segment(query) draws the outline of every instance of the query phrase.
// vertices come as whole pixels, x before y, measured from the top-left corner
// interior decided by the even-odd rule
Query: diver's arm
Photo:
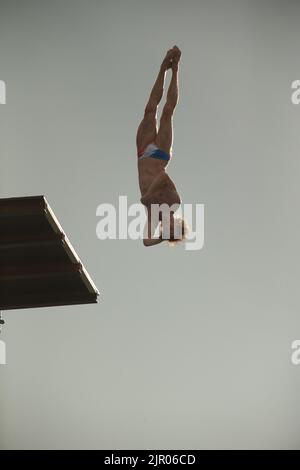
[[[160,236],[155,238],[152,238],[152,233],[154,233],[154,227],[151,220],[151,211],[148,211],[147,227],[148,235],[148,236],[143,238],[143,242],[145,247],[156,245],[162,242],[163,241],[162,236],[162,234],[160,233]],[[160,228],[160,232],[162,231],[161,230]]]

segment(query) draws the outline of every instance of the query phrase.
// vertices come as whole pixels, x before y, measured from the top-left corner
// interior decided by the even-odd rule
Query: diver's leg
[[[163,150],[168,153],[171,153],[173,140],[173,116],[175,108],[178,102],[179,96],[178,64],[180,57],[179,52],[176,59],[173,58],[172,69],[172,75],[167,95],[166,105],[164,106],[160,120],[160,126],[155,142],[159,149]]]
[[[157,133],[157,124],[156,120],[157,108],[160,101],[163,95],[164,87],[164,83],[167,69],[171,67],[171,59],[173,52],[171,48],[167,53],[160,67],[160,69],[153,87],[151,91],[150,96],[145,108],[144,112],[144,116],[138,128],[136,137],[136,141],[137,149],[139,150],[146,146],[149,143],[155,140]]]

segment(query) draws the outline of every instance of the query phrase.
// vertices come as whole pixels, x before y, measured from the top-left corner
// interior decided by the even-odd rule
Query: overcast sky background
[[[0,105],[0,197],[44,194],[101,293],[99,304],[4,312],[6,323],[2,338],[7,344],[7,366],[0,366],[0,445],[1,449],[90,448],[106,449],[147,448],[202,449],[223,448],[300,448],[300,421],[299,402],[300,368],[291,364],[291,341],[300,338],[299,242],[300,106],[291,104],[291,82],[299,77],[299,36],[300,4],[296,1],[262,0],[157,1],[0,0],[0,78],[7,83],[7,105]],[[135,134],[165,51],[176,44],[181,48],[180,95],[174,118],[173,161],[168,169],[186,203],[205,204],[205,245],[201,251],[186,251],[183,246],[173,249],[164,244],[146,250],[140,241],[120,240],[99,241],[96,237],[96,207],[103,202],[117,204],[119,195],[127,195],[130,203],[139,202],[136,160]]]

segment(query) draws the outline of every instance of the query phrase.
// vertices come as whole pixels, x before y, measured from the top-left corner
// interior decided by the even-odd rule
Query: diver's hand
[[[165,240],[163,240],[160,236],[160,238],[151,238],[143,239],[144,246],[146,246],[147,247],[156,245],[160,243]]]
[[[166,204],[170,206],[176,204],[180,205],[181,201],[180,197],[173,182],[166,172],[162,170],[157,176],[151,184],[147,191],[147,193],[140,199],[141,203],[147,207],[151,207],[151,204]]]

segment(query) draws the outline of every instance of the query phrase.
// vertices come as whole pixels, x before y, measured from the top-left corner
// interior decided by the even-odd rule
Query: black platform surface
[[[96,303],[99,293],[64,232],[44,196],[34,196],[32,197],[24,197],[0,199],[0,310],[76,304]]]

